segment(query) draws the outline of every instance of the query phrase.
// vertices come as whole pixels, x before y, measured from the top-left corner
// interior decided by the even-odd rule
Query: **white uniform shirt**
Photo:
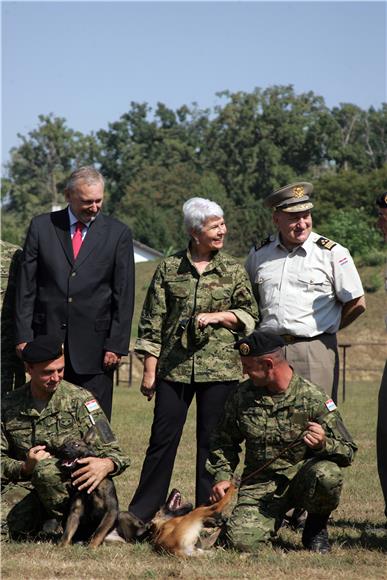
[[[335,333],[340,327],[342,304],[364,295],[361,280],[348,250],[337,243],[330,250],[315,243],[322,237],[313,231],[304,243],[289,252],[280,242],[279,235],[271,236],[270,241],[257,250],[253,247],[248,255],[246,266],[259,307],[261,320],[258,328],[281,334],[289,334],[302,337],[312,337],[324,333]]]

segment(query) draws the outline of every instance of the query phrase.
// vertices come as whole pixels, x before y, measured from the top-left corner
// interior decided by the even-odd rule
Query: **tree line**
[[[29,220],[35,215],[50,210],[53,204],[64,204],[63,191],[67,177],[75,167],[91,163],[100,169],[106,180],[105,211],[127,223],[132,229],[136,239],[167,254],[184,246],[186,241],[182,225],[181,206],[188,197],[201,196],[217,201],[224,208],[229,232],[227,250],[235,255],[244,255],[253,242],[266,236],[272,230],[270,213],[261,202],[274,189],[297,180],[313,181],[315,189],[313,196],[315,229],[347,246],[355,256],[368,256],[381,239],[375,228],[375,197],[387,189],[387,104],[365,110],[347,102],[329,109],[322,97],[310,92],[296,94],[292,85],[257,88],[251,92],[223,92],[217,94],[218,104],[212,109],[201,109],[196,103],[173,110],[160,102],[153,110],[148,104],[131,102],[128,111],[104,128],[86,135],[68,127],[65,119],[50,114],[39,116],[38,126],[26,135],[19,135],[20,145],[12,149],[3,180],[2,238],[13,243],[22,243]]]

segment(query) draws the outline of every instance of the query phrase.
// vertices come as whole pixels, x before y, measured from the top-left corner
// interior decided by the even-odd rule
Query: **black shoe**
[[[305,525],[302,537],[302,542],[305,548],[314,552],[323,554],[328,553],[331,549],[328,537],[327,524],[329,515],[312,514],[308,514]]]
[[[147,526],[133,514],[129,512],[120,511],[118,516],[117,529],[119,535],[123,537],[128,542],[132,541],[136,541],[140,539],[145,534],[147,530]]]

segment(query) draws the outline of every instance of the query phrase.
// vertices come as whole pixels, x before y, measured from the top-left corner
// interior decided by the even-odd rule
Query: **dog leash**
[[[284,448],[275,456],[266,462],[258,468],[252,472],[242,479],[241,479],[240,483],[245,483],[247,480],[263,471],[283,455],[288,451],[304,443],[302,439],[306,432],[305,429],[297,438],[297,439],[292,442]]]

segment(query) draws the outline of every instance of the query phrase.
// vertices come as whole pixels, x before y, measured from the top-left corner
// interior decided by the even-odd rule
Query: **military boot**
[[[329,552],[331,549],[328,537],[327,524],[330,514],[325,515],[309,513],[306,520],[302,537],[302,542],[305,548],[309,549],[311,551],[324,554]]]

